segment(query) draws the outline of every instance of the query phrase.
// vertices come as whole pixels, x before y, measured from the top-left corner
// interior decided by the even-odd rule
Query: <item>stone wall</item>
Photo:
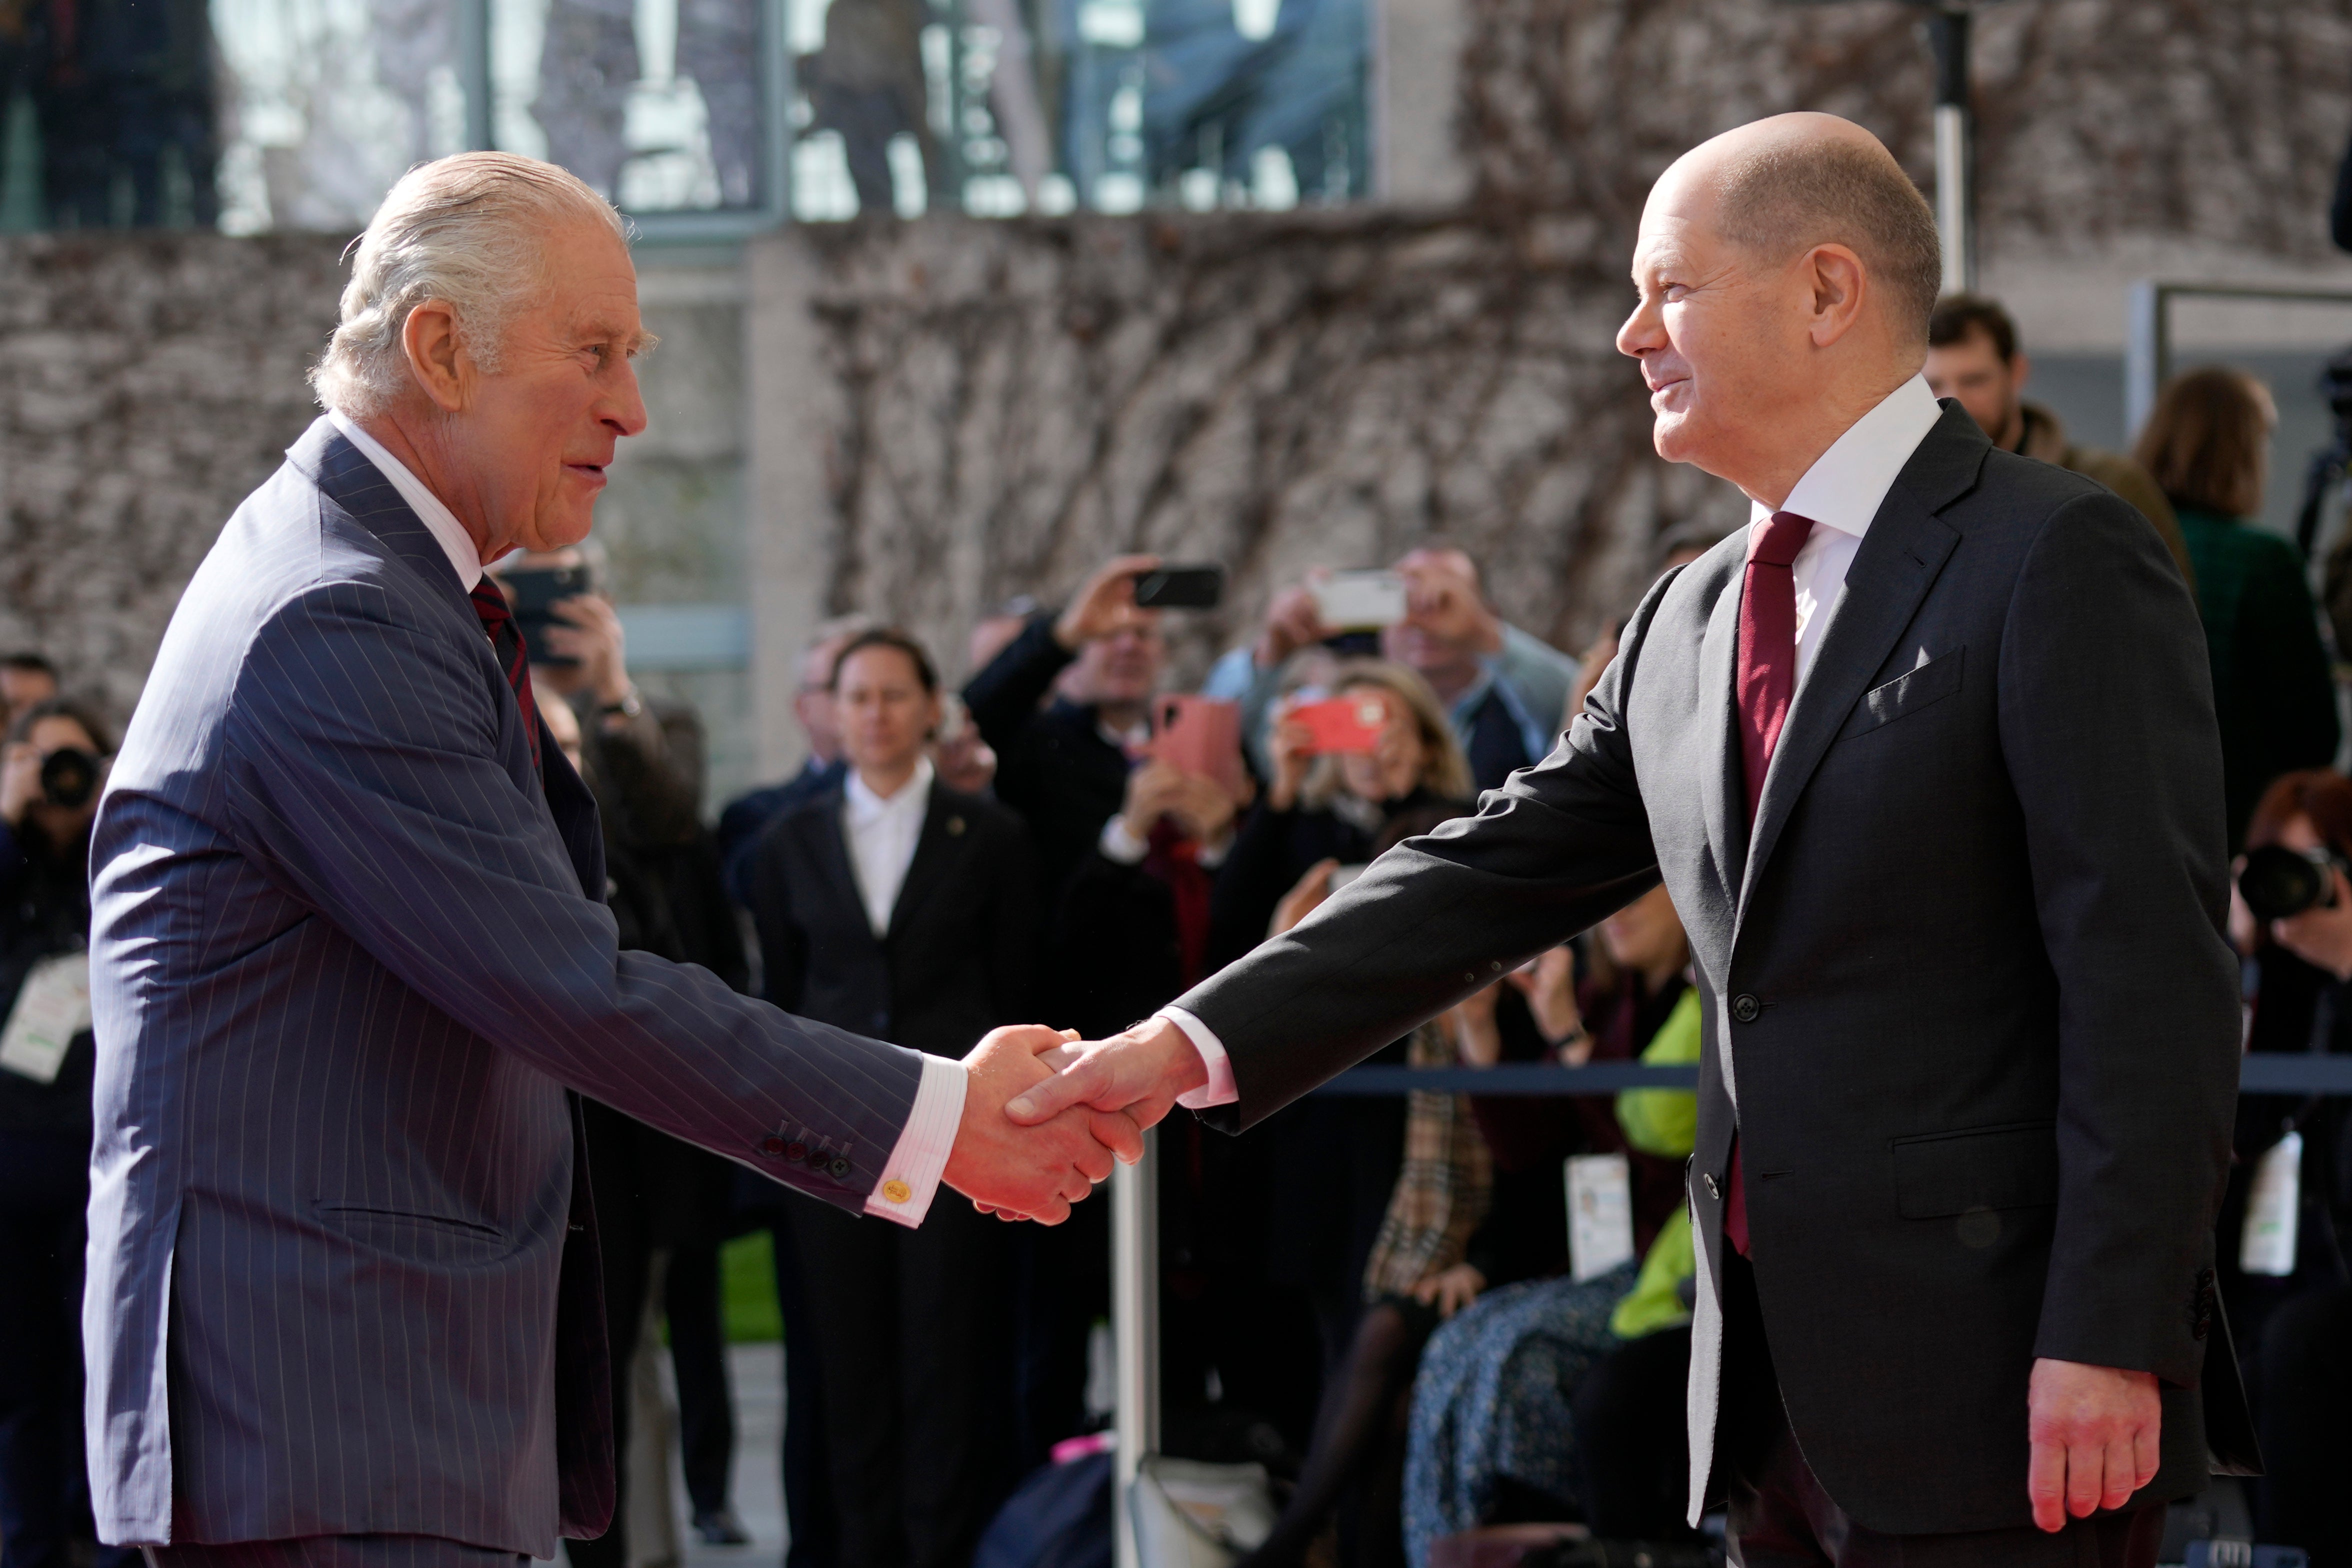
[[[279,463],[283,450],[316,415],[304,377],[335,317],[341,241],[318,236],[236,240],[205,235],[104,236],[13,238],[0,243],[0,648],[38,647],[68,668],[76,684],[127,715],[180,591],[237,501]]]

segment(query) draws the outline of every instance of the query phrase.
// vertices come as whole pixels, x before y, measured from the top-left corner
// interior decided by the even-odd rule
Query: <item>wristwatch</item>
[[[633,719],[643,713],[644,706],[640,693],[632,686],[617,702],[604,704],[599,709],[600,716],[606,718],[616,717]]]

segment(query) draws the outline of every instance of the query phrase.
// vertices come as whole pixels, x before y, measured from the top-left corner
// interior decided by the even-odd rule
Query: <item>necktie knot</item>
[[[1780,568],[1790,566],[1815,526],[1813,520],[1792,512],[1778,510],[1759,526],[1758,538],[1751,551],[1750,561]]]
[[[485,574],[470,592],[469,596],[486,632],[495,640],[512,618],[511,612],[502,591],[489,576]]]
[[[517,701],[535,769],[542,765],[538,731],[538,720],[526,647],[500,586],[486,574],[470,591],[468,595]]]

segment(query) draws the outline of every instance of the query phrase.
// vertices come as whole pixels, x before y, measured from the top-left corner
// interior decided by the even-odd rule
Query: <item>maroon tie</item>
[[[1812,519],[1780,510],[1757,528],[1752,535],[1740,609],[1735,693],[1738,710],[1748,821],[1752,831],[1769,765],[1794,695],[1797,676],[1796,613],[1792,563],[1814,526]],[[1726,1236],[1742,1256],[1749,1252],[1743,1164],[1735,1134],[1724,1223]]]
[[[526,731],[534,769],[541,769],[538,719],[525,647],[503,593],[494,581],[485,575],[469,593],[472,603],[516,697]]]

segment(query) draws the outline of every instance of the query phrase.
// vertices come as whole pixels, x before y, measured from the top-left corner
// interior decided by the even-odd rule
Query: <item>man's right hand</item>
[[[941,1178],[986,1210],[1056,1225],[1111,1172],[1115,1158],[1132,1163],[1143,1153],[1139,1123],[1112,1108],[1060,1109],[1018,1122],[1007,1119],[1006,1100],[1052,1079],[1052,1068],[1041,1058],[1065,1045],[1066,1037],[1047,1027],[1029,1026],[992,1030],[964,1060],[967,1087],[962,1114]]]
[[[1005,1117],[1023,1126],[1045,1125],[1074,1107],[1121,1113],[1137,1128],[1149,1128],[1166,1117],[1178,1096],[1209,1082],[1207,1068],[1198,1048],[1179,1026],[1157,1016],[1102,1042],[1080,1042],[1060,1057],[1060,1071],[1012,1098],[1004,1107]]]
[[[1157,569],[1161,560],[1157,555],[1138,554],[1116,557],[1097,570],[1055,621],[1055,638],[1066,651],[1076,653],[1089,642],[1112,635],[1141,614],[1134,603],[1135,581],[1139,574]]]
[[[5,762],[0,762],[0,818],[12,827],[20,824],[28,807],[43,796],[40,778],[43,758],[33,744],[18,741],[5,747]]]

